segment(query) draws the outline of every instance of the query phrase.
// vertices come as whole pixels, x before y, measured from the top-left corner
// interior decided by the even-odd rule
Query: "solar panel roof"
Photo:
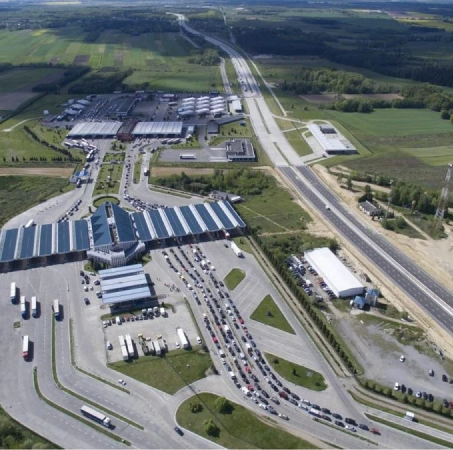
[[[220,228],[216,223],[210,214],[207,210],[205,205],[203,204],[196,204],[194,206],[197,211],[200,215],[203,221],[211,232],[218,231],[220,230]]]
[[[99,271],[99,275],[101,279],[109,279],[113,277],[121,277],[133,275],[143,273],[143,268],[141,264],[134,264],[131,265],[120,267],[105,269]]]
[[[58,230],[58,252],[59,254],[68,253],[70,250],[70,231],[69,222],[61,222],[57,224]]]
[[[122,123],[120,122],[81,122],[75,125],[72,130],[68,134],[68,136],[99,135],[115,135],[121,127]]]
[[[212,203],[208,206],[210,206],[220,220],[223,225],[226,229],[231,229],[235,228],[234,224],[233,224],[222,209],[218,203]]]
[[[143,241],[148,241],[152,240],[151,234],[150,232],[144,216],[144,213],[140,212],[136,213],[133,213],[132,215],[134,219],[140,239]]]
[[[152,296],[151,295],[149,287],[139,287],[139,288],[122,291],[103,294],[103,303],[107,304],[112,303],[118,303],[128,301],[137,300],[145,298]]]
[[[152,210],[148,212],[148,213],[150,217],[157,235],[158,239],[164,239],[170,237],[169,234],[161,217],[158,210]]]
[[[73,222],[74,227],[75,243],[75,250],[79,251],[88,250],[90,247],[88,225],[86,220],[78,220]]]
[[[141,134],[182,134],[182,122],[140,122],[139,121],[132,132],[132,135]]]
[[[23,235],[21,248],[19,257],[22,259],[29,258],[33,257],[34,251],[34,247],[36,231],[37,227],[31,226],[23,229]]]
[[[112,241],[109,228],[106,210],[106,205],[104,202],[90,218],[92,229],[93,239],[94,243],[94,247],[97,247],[110,244]]]
[[[133,228],[130,216],[126,211],[114,204],[110,204],[115,222],[119,240],[121,242],[126,242],[135,241],[136,237]]]
[[[53,229],[53,224],[45,224],[40,227],[40,243],[38,252],[39,256],[47,256],[52,254],[52,247],[53,235],[52,231]]]
[[[175,234],[175,236],[184,236],[187,234],[178,217],[176,213],[173,208],[167,208],[163,210],[163,211],[170,223],[172,229]]]
[[[5,232],[5,238],[3,250],[2,255],[0,260],[3,262],[11,261],[14,260],[16,244],[18,236],[19,229],[10,229]]]
[[[229,202],[222,201],[218,203],[220,203],[223,204],[226,209],[228,209],[233,216],[239,224],[240,227],[243,228],[246,226],[245,224],[239,215],[234,209]]]
[[[184,206],[179,208],[181,212],[193,234],[199,234],[203,233],[203,231],[195,217],[192,212],[188,206]]]

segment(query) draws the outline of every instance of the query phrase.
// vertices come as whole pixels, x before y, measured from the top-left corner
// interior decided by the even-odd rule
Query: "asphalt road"
[[[314,174],[308,167],[299,167],[295,170],[286,167],[280,169],[304,196],[345,238],[355,246],[374,264],[405,292],[422,308],[427,312],[444,328],[451,333],[453,329],[453,295],[408,258],[393,246],[383,237],[373,230],[365,225],[344,207],[341,202]],[[330,209],[325,209],[328,204]]]

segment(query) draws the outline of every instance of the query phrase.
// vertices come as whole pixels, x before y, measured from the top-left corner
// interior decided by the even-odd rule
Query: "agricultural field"
[[[98,70],[107,67],[113,67],[121,70],[134,69],[134,73],[124,81],[126,85],[138,86],[149,82],[152,89],[180,91],[208,91],[214,87],[218,90],[223,90],[219,67],[209,67],[187,63],[192,45],[176,33],[148,33],[137,36],[128,35],[109,30],[102,32],[95,42],[84,42],[86,34],[80,27],[67,27],[59,29],[25,30],[10,32],[0,30],[0,45],[6,50],[0,56],[0,62],[11,62],[15,64],[36,63],[43,62],[82,65]]]

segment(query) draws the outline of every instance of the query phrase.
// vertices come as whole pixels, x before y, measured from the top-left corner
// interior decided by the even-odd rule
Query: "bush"
[[[218,413],[224,414],[231,413],[232,409],[232,406],[230,402],[224,397],[218,397],[215,402],[215,407]]]
[[[218,436],[220,432],[220,430],[218,426],[216,425],[212,419],[210,419],[205,421],[204,422],[204,426],[206,433],[210,436]]]

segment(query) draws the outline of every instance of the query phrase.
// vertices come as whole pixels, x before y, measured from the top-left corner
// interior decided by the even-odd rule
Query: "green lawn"
[[[250,317],[251,319],[265,324],[279,329],[292,334],[295,334],[294,330],[288,322],[285,317],[276,304],[271,295],[267,295],[261,302],[255,310]]]
[[[219,128],[219,136],[212,138],[209,142],[209,146],[214,146],[218,145],[228,139],[237,137],[238,138],[250,138],[254,135],[249,120],[245,119],[244,121],[240,121],[245,123],[245,126],[240,125],[240,122],[236,122],[231,124],[221,125]]]
[[[245,272],[237,268],[233,268],[224,279],[225,284],[229,290],[234,290],[245,277],[246,276]]]
[[[284,133],[286,138],[291,145],[299,156],[303,156],[308,155],[313,153],[311,149],[304,139],[300,134],[305,130],[295,130]]]
[[[0,93],[19,91],[31,91],[31,87],[35,84],[37,84],[50,75],[58,74],[59,73],[63,74],[62,69],[46,68],[37,68],[33,69],[15,69],[6,71],[0,73]]]
[[[0,226],[2,226],[10,219],[36,205],[43,202],[48,199],[74,188],[74,185],[69,184],[68,180],[60,178],[39,176],[0,176]]]
[[[317,448],[312,444],[303,440],[279,428],[277,418],[272,420],[277,426],[272,426],[270,418],[265,421],[249,410],[231,401],[232,409],[229,413],[221,414],[216,412],[215,403],[218,395],[207,393],[202,393],[185,400],[177,410],[176,419],[179,425],[225,448],[232,448],[291,449]],[[211,418],[220,430],[217,436],[211,436],[206,433],[203,423]],[[201,412],[193,413],[189,405],[199,403],[204,407]]]
[[[266,360],[281,377],[299,386],[305,387],[305,388],[317,391],[322,391],[326,389],[327,385],[323,376],[323,375],[313,370],[296,364],[271,354],[265,353]]]
[[[194,346],[192,350],[175,350],[168,353],[163,357],[157,356],[148,356],[142,357],[137,360],[127,361],[120,361],[110,364],[109,367],[123,374],[170,394],[173,394],[182,388],[206,376],[206,371],[212,366],[212,362],[209,353],[202,352],[199,346]]]
[[[248,225],[259,229],[261,233],[270,233],[286,231],[301,230],[306,228],[306,224],[312,220],[308,214],[295,202],[290,194],[283,188],[276,186],[271,189],[264,189],[261,195],[246,197],[244,202],[237,205],[238,212]]]
[[[110,202],[117,205],[120,203],[118,199],[115,197],[108,196],[104,196],[97,199],[93,202],[93,206],[94,206],[97,208],[101,205],[106,202]]]
[[[124,167],[122,163],[117,164],[102,164],[97,180],[93,193],[93,196],[104,194],[119,194],[120,184],[122,175],[123,167]],[[110,175],[110,181],[108,178]]]

